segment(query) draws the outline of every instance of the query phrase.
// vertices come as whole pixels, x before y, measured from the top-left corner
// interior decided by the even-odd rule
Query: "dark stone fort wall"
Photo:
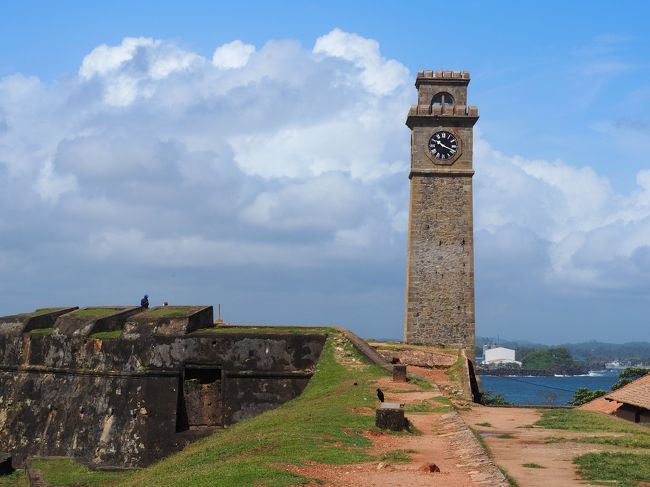
[[[196,360],[234,370],[244,369],[260,371],[293,372],[312,367],[317,362],[325,340],[324,335],[306,334],[268,334],[264,335],[207,333],[203,335],[183,336],[152,336],[144,338],[99,340],[53,334],[45,335],[0,335],[0,365],[10,366],[25,365],[73,369],[88,369],[98,372],[127,372],[177,370],[184,364]]]
[[[148,464],[177,449],[180,445],[175,445],[176,423],[179,380],[175,377],[110,377],[69,373],[21,372],[15,373],[4,371],[0,373],[0,444],[14,456],[14,465],[21,466],[27,456],[74,456],[93,464],[126,467]]]
[[[230,424],[271,409],[299,395],[307,384],[324,345],[325,336],[288,334],[259,336],[247,334],[209,334],[198,336],[163,337],[155,336],[137,340],[117,339],[103,341],[58,335],[27,335],[0,335],[0,444],[14,455],[14,461],[18,466],[30,455],[54,455],[75,456],[95,465],[128,467],[146,465],[185,446],[187,435],[182,397],[184,371],[189,364],[196,367],[211,366],[221,370],[221,399],[223,403],[223,424]]]

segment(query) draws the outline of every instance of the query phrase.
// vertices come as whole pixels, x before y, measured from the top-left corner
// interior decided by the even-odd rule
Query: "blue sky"
[[[408,157],[408,131],[402,123],[415,97],[413,78],[418,69],[460,69],[472,72],[469,100],[479,106],[475,168],[477,333],[552,343],[590,339],[618,341],[646,339],[650,268],[650,39],[646,25],[650,10],[646,2],[339,2],[111,2],[4,2],[0,7],[0,306],[3,315],[52,304],[106,304],[134,302],[146,291],[157,301],[222,304],[227,319],[240,322],[335,323],[374,337],[400,337],[403,309]]]

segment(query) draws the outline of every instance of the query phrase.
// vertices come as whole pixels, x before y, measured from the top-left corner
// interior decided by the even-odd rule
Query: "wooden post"
[[[215,325],[218,325],[223,324],[223,321],[221,317],[220,306],[220,302],[218,305],[218,316],[216,322],[215,320]]]

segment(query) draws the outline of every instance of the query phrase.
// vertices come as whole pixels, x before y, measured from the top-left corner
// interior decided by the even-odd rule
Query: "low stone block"
[[[394,431],[400,431],[406,429],[406,424],[403,407],[397,403],[382,403],[380,407],[376,411],[375,423],[378,428],[387,429]]]
[[[0,475],[7,475],[13,473],[12,461],[12,457],[8,453],[0,452]]]
[[[397,364],[393,365],[393,381],[396,382],[406,382],[407,380],[407,366],[404,364]]]

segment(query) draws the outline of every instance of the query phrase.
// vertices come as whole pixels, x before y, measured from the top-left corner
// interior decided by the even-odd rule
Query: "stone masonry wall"
[[[472,175],[462,176],[455,175],[413,174],[411,180],[410,223],[409,228],[409,250],[407,266],[407,286],[405,340],[409,343],[435,345],[456,345],[474,352],[474,291],[472,209]]]
[[[184,401],[183,377],[188,368],[207,367],[220,371],[219,382],[214,385],[224,391],[219,399],[223,409],[221,424],[228,425],[275,407],[299,395],[306,386],[316,365],[326,337],[319,334],[255,333],[212,333],[208,331],[187,335],[116,338],[103,340],[60,334],[0,334],[0,445],[14,456],[15,465],[22,466],[27,456],[73,456],[93,466],[133,467],[147,465],[181,448],[200,433],[189,429],[186,416],[188,407]]]

